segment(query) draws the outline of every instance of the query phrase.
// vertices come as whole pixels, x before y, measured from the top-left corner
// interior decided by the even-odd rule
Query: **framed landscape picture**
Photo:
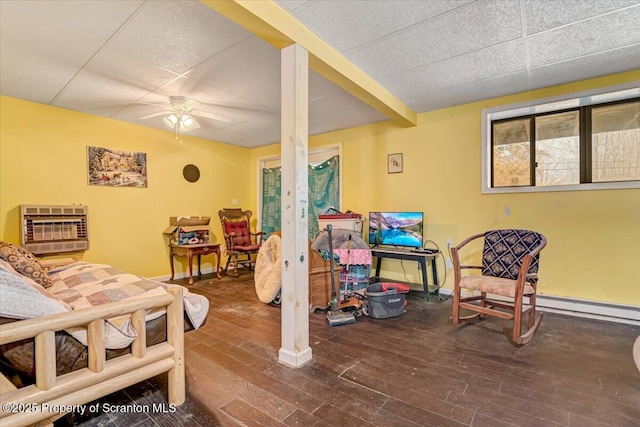
[[[87,149],[88,173],[88,184],[99,186],[131,187],[147,188],[147,172],[146,153],[116,150],[108,148],[88,146]]]

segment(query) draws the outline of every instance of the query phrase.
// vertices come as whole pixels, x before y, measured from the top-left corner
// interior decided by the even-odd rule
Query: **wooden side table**
[[[170,251],[171,276],[170,280],[173,280],[174,276],[174,265],[173,260],[175,256],[188,256],[189,272],[189,285],[193,285],[193,277],[192,264],[193,256],[197,254],[198,276],[201,277],[201,256],[215,253],[217,257],[217,266],[216,271],[218,279],[221,279],[220,270],[220,256],[221,258],[220,244],[216,243],[202,243],[204,244],[184,245],[169,245]]]

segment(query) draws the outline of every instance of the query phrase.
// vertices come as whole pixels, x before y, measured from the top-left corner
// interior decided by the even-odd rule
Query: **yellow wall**
[[[173,133],[7,97],[0,97],[0,239],[19,244],[19,205],[24,204],[81,204],[89,206],[90,248],[85,254],[84,260],[110,264],[127,271],[153,277],[170,274],[167,241],[162,232],[169,224],[169,217],[185,215],[210,216],[214,241],[222,240],[217,210],[231,206],[232,198],[237,198],[241,207],[247,206],[255,200],[243,178],[250,165],[250,150],[183,135],[182,142],[176,141]],[[148,188],[124,188],[89,186],[87,182],[87,145],[147,153]],[[195,183],[189,183],[182,176],[182,168],[189,163],[199,167],[202,177]],[[202,268],[211,268],[214,256],[203,257]],[[186,262],[176,263],[176,273],[186,271]]]
[[[425,236],[445,249],[447,237],[457,242],[470,235],[490,229],[515,227],[536,229],[547,236],[549,243],[542,255],[540,290],[544,294],[640,306],[640,269],[636,268],[640,254],[640,190],[587,191],[481,195],[481,113],[483,109],[640,80],[640,70],[631,72],[420,114],[418,127],[400,129],[388,122],[310,137],[310,149],[342,142],[343,164],[343,208],[366,214],[372,210],[418,210],[426,213]],[[141,275],[156,276],[169,274],[166,240],[161,233],[171,215],[211,215],[214,240],[221,241],[216,210],[230,205],[232,198],[239,198],[239,205],[256,210],[257,158],[279,154],[279,144],[250,150],[185,136],[180,144],[167,132],[4,97],[0,99],[0,239],[18,243],[19,204],[88,204],[90,211],[91,248],[84,259],[107,263]],[[95,187],[86,185],[86,145],[147,152],[149,183],[148,189]],[[414,265],[385,261],[388,277],[418,282],[419,273]],[[404,153],[404,173],[387,175],[387,154]],[[201,180],[194,184],[188,183],[180,175],[184,164],[195,163],[201,170]],[[205,269],[214,257],[205,257]]]
[[[624,304],[640,305],[640,270],[637,265],[640,257],[640,190],[581,191],[516,194],[481,194],[481,109],[539,99],[640,80],[640,70],[626,73],[420,114],[418,127],[398,128],[388,122],[336,132],[310,138],[310,148],[339,142],[343,143],[343,208],[366,214],[374,210],[415,210],[425,212],[425,236],[446,251],[446,239],[451,238],[456,243],[473,234],[496,228],[530,228],[543,233],[548,239],[548,245],[541,255],[540,292],[544,294]],[[384,260],[385,277],[420,283],[416,263]],[[404,172],[400,174],[387,174],[387,154],[403,152]],[[253,150],[253,158],[279,153],[279,145]],[[444,270],[439,259],[438,265],[441,278]],[[452,277],[448,277],[446,287],[451,288]],[[479,256],[480,247],[472,256]],[[508,206],[510,216],[504,212]]]

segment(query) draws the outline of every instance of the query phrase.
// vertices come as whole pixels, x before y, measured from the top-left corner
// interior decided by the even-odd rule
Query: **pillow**
[[[8,262],[19,273],[31,279],[46,289],[52,285],[52,282],[47,273],[33,254],[24,248],[8,243],[0,241],[0,258]]]
[[[68,304],[53,296],[43,289],[42,286],[25,276],[19,273],[12,267],[10,263],[0,259],[0,316],[3,317],[17,319],[29,319],[72,310]]]

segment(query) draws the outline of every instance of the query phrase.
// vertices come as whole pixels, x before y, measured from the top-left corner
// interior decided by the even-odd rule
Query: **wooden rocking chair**
[[[250,232],[250,225],[252,213],[250,210],[243,210],[239,208],[225,208],[218,212],[221,223],[226,246],[227,261],[224,270],[229,275],[238,276],[238,264],[253,270],[255,262],[252,258],[252,254],[257,254],[262,244],[262,239],[266,232],[261,231],[256,233]],[[228,271],[230,264],[232,264],[234,273],[232,274]]]
[[[513,321],[512,340],[517,344],[525,344],[530,341],[541,320],[542,314],[536,315],[536,300],[539,258],[539,254],[547,242],[544,236],[536,232],[525,230],[506,229],[490,231],[471,236],[455,247],[451,248],[455,279],[454,286],[453,314],[450,320],[455,324],[477,320],[489,315]],[[468,265],[461,265],[459,251],[473,240],[484,238],[482,266]],[[462,275],[463,269],[481,269],[481,275]],[[464,288],[481,294],[463,298],[460,291]],[[464,317],[459,316],[461,309],[473,310],[475,314]],[[522,317],[527,316],[527,333],[522,333]],[[529,298],[528,305],[523,304],[525,296]],[[486,294],[496,295],[490,298]]]

